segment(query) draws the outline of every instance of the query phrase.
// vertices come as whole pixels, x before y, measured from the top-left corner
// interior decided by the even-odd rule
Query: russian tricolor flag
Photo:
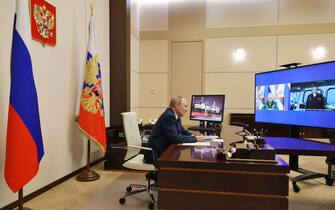
[[[39,167],[39,163],[44,154],[38,107],[38,102],[36,90],[34,82],[32,64],[30,53],[31,31],[29,13],[29,0],[16,0],[16,12],[14,22],[11,61],[11,77],[10,98],[8,119],[6,151],[5,170],[5,179],[10,189],[14,192],[16,192],[23,188],[37,173]]]

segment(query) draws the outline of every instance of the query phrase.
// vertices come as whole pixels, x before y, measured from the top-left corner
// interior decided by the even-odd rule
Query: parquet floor
[[[100,175],[100,179],[92,182],[80,182],[76,181],[75,177],[72,178],[55,187],[50,190],[31,200],[23,206],[31,208],[34,210],[74,210],[79,208],[83,203],[87,201],[96,193],[102,190],[109,184],[118,178],[123,172],[104,171],[103,167],[103,163],[102,163],[92,168]]]
[[[124,206],[118,203],[118,198],[122,196],[125,188],[128,183],[136,183],[144,181],[143,173],[134,173],[119,171],[104,171],[102,163],[92,168],[102,176],[99,180],[91,182],[77,182],[74,177],[48,191],[26,203],[24,207],[29,207],[35,210],[100,210],[111,209],[116,210],[120,209],[135,210],[143,210],[147,209],[147,198],[145,194],[134,198],[129,198]],[[293,193],[292,184],[289,185],[289,210],[335,210],[335,186],[326,186],[323,178],[312,180],[297,183],[301,188],[300,193]],[[300,166],[313,171],[326,173],[327,168],[325,162],[325,158],[319,157],[300,156]],[[296,172],[292,172],[288,175],[291,177],[298,175]],[[288,157],[284,155],[284,159],[288,161]]]

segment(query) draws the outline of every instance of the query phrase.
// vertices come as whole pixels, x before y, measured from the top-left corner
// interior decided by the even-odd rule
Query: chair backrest
[[[136,112],[123,112],[125,113],[121,113],[121,114],[123,118],[123,123],[124,131],[127,143],[127,145],[138,146],[142,146],[142,143],[140,134],[137,120],[137,116]],[[139,153],[141,149],[134,148],[128,147],[126,155],[124,159],[125,160],[127,160],[134,156],[135,156]]]

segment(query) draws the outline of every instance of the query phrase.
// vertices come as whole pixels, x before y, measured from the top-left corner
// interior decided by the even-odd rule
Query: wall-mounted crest
[[[56,9],[54,6],[47,2],[43,0],[31,0],[31,27],[32,35],[33,39],[34,39],[42,43],[43,47],[46,44],[53,46],[55,46],[56,42]]]

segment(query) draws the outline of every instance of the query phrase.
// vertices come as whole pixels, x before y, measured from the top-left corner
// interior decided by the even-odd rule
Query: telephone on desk
[[[157,120],[158,119],[152,118],[154,119],[149,119],[148,124],[152,125],[156,125],[155,124]],[[140,125],[145,121],[141,118],[138,118],[137,121],[138,125]]]
[[[143,123],[143,119],[142,118],[138,118],[137,121],[138,125],[141,125]]]

